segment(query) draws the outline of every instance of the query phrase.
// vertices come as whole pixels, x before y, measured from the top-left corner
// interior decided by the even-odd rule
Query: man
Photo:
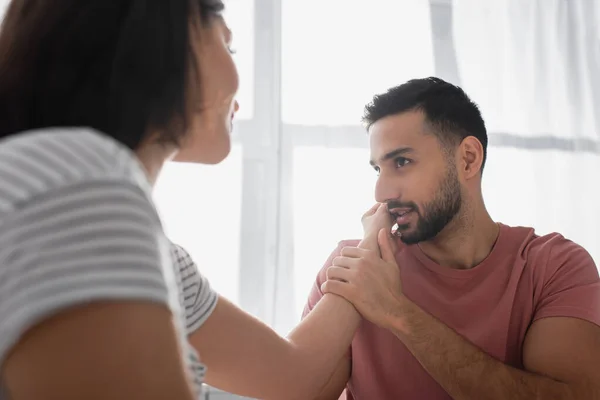
[[[600,399],[600,279],[594,261],[583,248],[555,233],[538,237],[531,228],[511,227],[495,222],[487,212],[482,196],[481,181],[486,158],[487,132],[478,108],[461,89],[434,77],[410,81],[375,97],[366,108],[365,120],[369,134],[372,166],[379,175],[375,191],[376,201],[386,208],[396,225],[395,235],[379,235],[380,254],[356,247],[358,241],[343,241],[326,262],[310,295],[304,315],[308,315],[325,293],[336,294],[351,301],[364,318],[354,337],[348,356],[342,359],[321,399],[337,399],[345,386],[348,399],[360,400],[411,399]]]

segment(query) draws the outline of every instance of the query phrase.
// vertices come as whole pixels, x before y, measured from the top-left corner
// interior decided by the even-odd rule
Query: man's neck
[[[431,259],[441,265],[457,269],[470,269],[482,262],[490,253],[498,237],[499,231],[499,225],[493,221],[485,208],[482,208],[481,212],[472,214],[467,217],[463,216],[455,218],[450,224],[431,241],[419,243],[421,250]]]

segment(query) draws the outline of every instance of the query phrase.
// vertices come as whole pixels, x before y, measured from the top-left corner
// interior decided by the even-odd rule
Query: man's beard
[[[416,227],[412,230],[407,230],[411,226],[407,225],[398,226],[398,235],[403,243],[410,245],[433,239],[451,222],[461,209],[462,201],[461,190],[456,171],[455,166],[449,166],[448,170],[432,200],[422,206],[422,213],[414,203],[411,205],[395,205],[393,201],[388,204],[388,208],[401,207],[411,207],[418,215]]]

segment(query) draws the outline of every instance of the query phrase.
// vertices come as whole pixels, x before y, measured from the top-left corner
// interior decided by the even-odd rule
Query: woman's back
[[[173,248],[165,236],[150,197],[150,186],[143,170],[131,151],[110,138],[88,129],[74,128],[68,129],[60,128],[22,133],[0,141],[0,366],[10,355],[9,350],[33,327],[65,310],[94,302],[139,301],[166,305],[176,317],[181,352],[190,367],[189,374],[204,372],[198,365],[190,365],[195,358],[187,345],[184,319],[177,286],[180,279],[173,267]],[[195,382],[200,383],[202,376],[196,376]]]

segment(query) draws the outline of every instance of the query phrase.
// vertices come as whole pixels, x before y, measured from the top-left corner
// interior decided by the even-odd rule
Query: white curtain
[[[282,136],[286,144],[281,157],[288,167],[283,169],[283,182],[288,183],[291,223],[282,233],[284,240],[290,242],[280,258],[277,268],[285,278],[278,282],[274,326],[283,333],[297,324],[318,271],[340,240],[361,238],[362,234],[360,217],[374,202],[375,173],[369,165],[368,137],[360,123],[364,107],[374,95],[413,78],[435,75],[430,5],[426,0],[372,0],[368,3],[343,0],[282,0],[282,61],[281,66]]]
[[[453,0],[453,33],[460,84],[473,99],[480,104],[490,135],[489,161],[484,176],[484,195],[494,217],[506,223],[535,226],[540,234],[557,231],[584,246],[600,264],[600,160],[600,3],[594,0]]]
[[[284,333],[295,325],[317,272],[338,240],[361,236],[360,215],[372,204],[374,176],[368,165],[368,141],[359,121],[364,104],[376,93],[412,78],[439,75],[460,85],[480,104],[490,132],[489,158],[484,175],[484,194],[493,218],[509,224],[534,226],[541,234],[557,230],[585,247],[600,264],[600,180],[595,176],[600,170],[600,92],[599,15],[597,0],[454,0],[452,10],[447,0],[374,0],[369,6],[345,0],[228,0],[228,21],[232,27],[242,85],[240,96],[242,111],[237,125],[233,155],[223,164],[215,167],[169,164],[160,181],[155,195],[171,237],[188,248],[217,290]]]

